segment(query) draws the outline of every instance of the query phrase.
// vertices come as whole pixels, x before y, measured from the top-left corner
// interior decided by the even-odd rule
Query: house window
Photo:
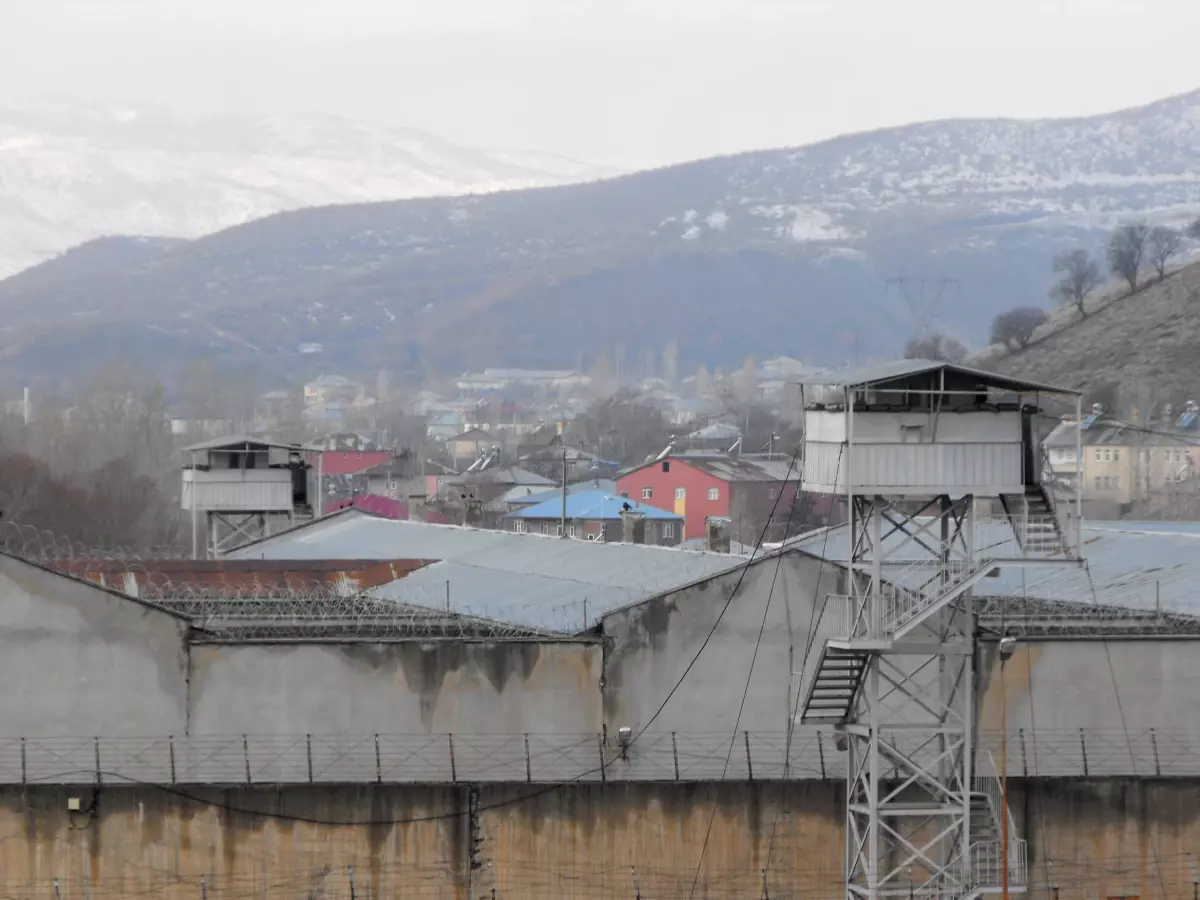
[[[1103,480],[1102,476],[1097,475],[1094,479],[1094,487],[1099,490],[1103,485]]]
[[[708,489],[708,500],[713,501],[719,500],[719,488],[714,488]]]
[[[674,522],[665,522],[662,526],[662,538],[674,538]]]
[[[682,487],[677,487],[675,490],[675,500],[682,500],[686,499],[686,488]]]
[[[543,523],[542,530],[543,535],[551,535],[555,533],[555,526],[550,523]]]
[[[569,538],[576,538],[576,528],[575,524],[569,524],[567,533]]]
[[[1102,451],[1100,450],[1096,450],[1095,453],[1095,457],[1096,461],[1101,461],[1102,459]]]
[[[524,521],[518,518],[515,522],[515,533],[526,533],[526,525]]]
[[[653,495],[653,489],[649,486],[645,486],[642,490],[642,500],[648,500],[652,499]]]
[[[1112,452],[1113,461],[1119,461],[1120,458],[1119,453],[1119,449],[1114,449]]]
[[[670,461],[662,461],[662,472],[666,473],[670,473]]]
[[[1104,457],[1105,461],[1112,461],[1112,454],[1111,450],[1104,450]]]

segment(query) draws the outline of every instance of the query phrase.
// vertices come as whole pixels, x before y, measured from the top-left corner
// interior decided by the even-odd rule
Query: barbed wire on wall
[[[223,641],[422,638],[443,638],[501,640],[564,637],[582,628],[565,631],[510,622],[464,608],[461,604],[453,607],[431,592],[414,603],[377,597],[359,587],[355,579],[340,571],[316,579],[280,560],[277,570],[267,572],[230,567],[208,573],[203,562],[194,570],[169,571],[160,567],[163,562],[186,559],[178,556],[141,558],[127,548],[96,549],[65,540],[50,532],[15,523],[4,523],[0,528],[5,553],[158,606],[188,618],[198,633],[193,638]]]
[[[1081,638],[1105,636],[1200,636],[1200,617],[1156,608],[1149,609],[1115,605],[1040,598],[1006,597],[976,597],[976,609],[980,628],[998,636],[1002,634],[1019,638]]]

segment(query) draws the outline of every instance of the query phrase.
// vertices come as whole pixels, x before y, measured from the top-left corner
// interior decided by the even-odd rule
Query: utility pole
[[[567,487],[567,450],[565,445],[562,451],[562,476],[561,499],[561,511],[560,538],[566,538],[567,534],[567,498],[568,494]]]

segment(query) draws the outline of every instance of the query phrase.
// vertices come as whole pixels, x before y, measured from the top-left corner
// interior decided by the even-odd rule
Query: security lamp
[[[1002,662],[1008,661],[1014,654],[1016,646],[1016,639],[1010,636],[1006,636],[1001,639],[999,643],[999,654]]]
[[[622,726],[618,728],[618,742],[621,749],[621,757],[623,761],[628,759],[627,753],[628,749],[632,743],[633,737],[631,728],[627,726]]]

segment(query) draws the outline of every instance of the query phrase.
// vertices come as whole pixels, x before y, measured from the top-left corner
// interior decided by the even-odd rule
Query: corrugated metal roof
[[[857,388],[916,375],[942,371],[977,378],[982,385],[1023,392],[1061,393],[1075,395],[1080,391],[1028,381],[947,362],[916,359],[904,359],[874,364],[804,379],[804,383],[836,387]]]
[[[999,578],[985,578],[975,589],[975,593],[988,596],[1015,596],[1153,609],[1158,602],[1164,610],[1192,614],[1200,613],[1200,523],[1172,523],[1095,522],[1084,525],[1082,537],[1087,568],[1067,567],[1049,569],[1008,567],[1000,570]],[[843,563],[846,559],[846,527],[829,529],[827,545],[824,530],[794,540],[790,545],[820,556],[824,545],[826,559]],[[982,527],[980,546],[996,557],[1020,555],[1009,528],[998,524]],[[920,558],[912,544],[899,557]],[[903,536],[895,534],[889,540],[899,542]]]
[[[532,505],[545,502],[560,497],[561,488],[544,489],[536,485],[516,485],[503,495],[501,501],[507,504],[517,504]],[[610,479],[594,479],[568,485],[568,495],[590,490],[596,490],[614,494],[618,493],[616,482]]]
[[[728,483],[749,482],[768,482],[783,481],[788,478],[790,459],[749,459],[742,457],[718,456],[690,457],[676,457],[683,462]],[[798,478],[799,472],[797,467],[791,466],[791,478]]]
[[[182,452],[188,452],[226,448],[237,449],[247,446],[253,446],[294,450],[320,450],[315,446],[280,441],[266,437],[249,435],[231,435],[203,441],[183,447]]]
[[[727,555],[652,546],[595,542],[373,518],[356,512],[347,512],[233,551],[231,557],[275,559],[379,559],[412,558],[440,560],[376,590],[377,595],[412,605],[436,608],[548,630],[578,632],[594,624],[600,615],[745,565],[745,560]]]
[[[647,519],[682,521],[683,517],[670,512],[601,490],[587,490],[568,494],[566,506],[566,517],[572,520],[619,520],[623,509],[627,507],[642,514]],[[508,514],[507,518],[559,518],[562,513],[561,495]]]

